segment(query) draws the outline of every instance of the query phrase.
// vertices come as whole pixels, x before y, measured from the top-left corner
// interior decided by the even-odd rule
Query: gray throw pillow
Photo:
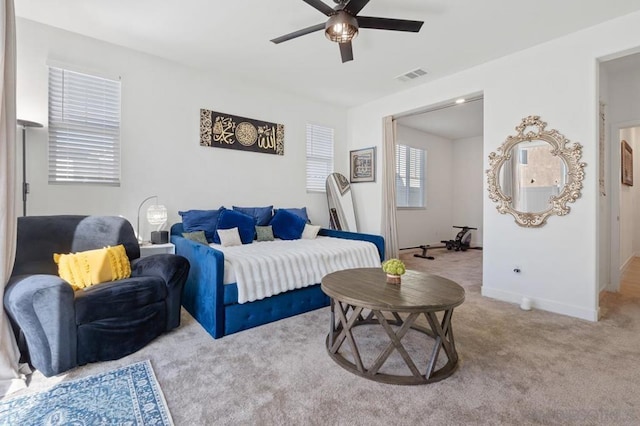
[[[182,233],[182,236],[187,239],[196,242],[207,245],[209,244],[206,238],[205,232],[201,230],[200,231],[188,232]]]
[[[274,240],[274,236],[272,228],[272,226],[268,225],[270,226],[256,226],[257,241],[272,241]]]

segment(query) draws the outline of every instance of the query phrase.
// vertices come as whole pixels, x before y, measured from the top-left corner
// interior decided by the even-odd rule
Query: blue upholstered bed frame
[[[322,292],[319,284],[285,292],[260,300],[239,304],[236,284],[223,284],[224,270],[224,256],[222,252],[205,245],[182,238],[183,227],[181,222],[171,227],[171,242],[175,245],[176,253],[187,258],[191,265],[188,279],[184,287],[182,303],[187,310],[214,338],[218,338],[264,324],[327,306],[330,299]],[[384,258],[384,240],[382,236],[324,229],[320,229],[319,235],[348,239],[368,241],[375,244],[383,261]]]

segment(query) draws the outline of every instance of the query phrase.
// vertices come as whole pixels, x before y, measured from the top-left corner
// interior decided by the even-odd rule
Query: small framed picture
[[[376,164],[375,147],[371,147],[357,150],[350,151],[350,183],[369,182],[375,182],[375,172]]]
[[[622,183],[629,186],[633,186],[633,152],[631,146],[624,140],[622,140],[621,145],[621,177]]]

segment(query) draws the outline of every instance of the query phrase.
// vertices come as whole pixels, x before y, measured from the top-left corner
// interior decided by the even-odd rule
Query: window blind
[[[425,177],[426,151],[421,149],[416,148],[403,145],[396,145],[396,189],[397,207],[412,207],[416,208],[425,207]]]
[[[306,131],[306,156],[307,160],[306,183],[306,189],[310,192],[326,192],[326,179],[330,173],[333,173],[334,132],[334,129],[318,125],[307,124]]]
[[[54,67],[49,67],[49,183],[77,183],[100,184],[120,186],[120,108],[121,82]]]

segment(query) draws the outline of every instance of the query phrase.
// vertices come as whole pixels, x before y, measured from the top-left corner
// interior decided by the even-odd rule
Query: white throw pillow
[[[318,233],[321,228],[321,226],[306,224],[300,239],[315,239]]]
[[[242,245],[242,242],[240,238],[239,232],[237,227],[229,229],[218,229],[217,231],[219,235],[222,247],[237,246]]]

